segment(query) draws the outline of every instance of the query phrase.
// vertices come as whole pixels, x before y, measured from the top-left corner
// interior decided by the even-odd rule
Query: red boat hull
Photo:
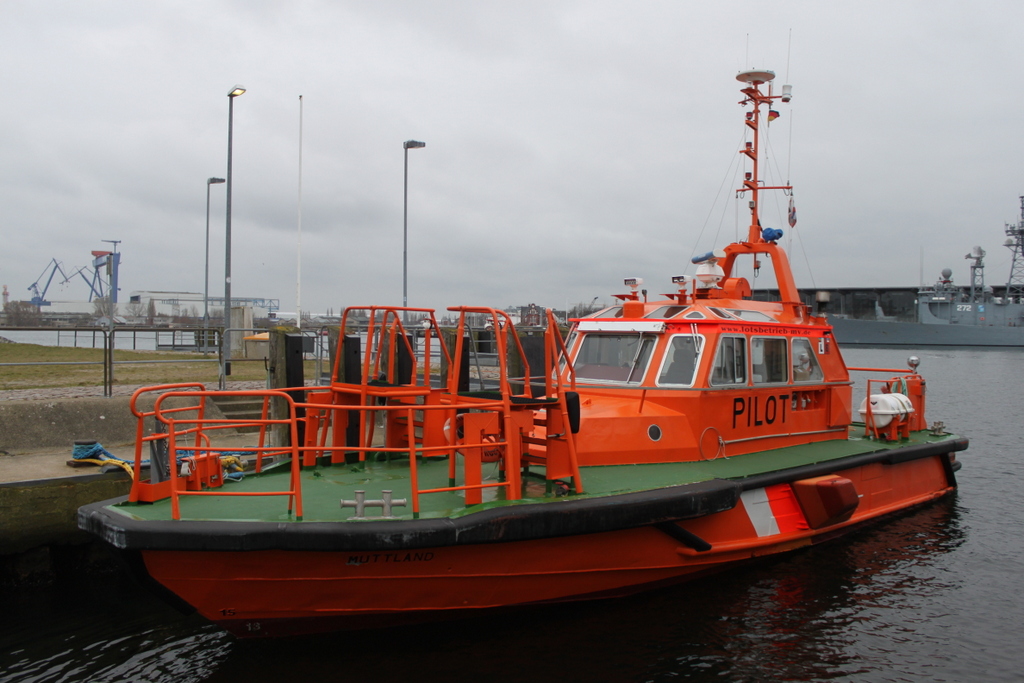
[[[337,629],[368,628],[413,623],[518,606],[619,596],[724,570],[754,558],[789,551],[841,535],[873,519],[931,501],[953,490],[942,455],[894,465],[872,464],[836,473],[852,482],[860,499],[856,512],[845,521],[811,530],[797,508],[786,503],[791,486],[787,483],[753,491],[756,499],[763,490],[771,500],[759,513],[749,497],[733,509],[680,523],[681,527],[712,544],[709,551],[696,551],[655,526],[574,536],[512,542],[373,552],[254,551],[250,552],[194,551],[141,551],[148,575],[225,629],[241,637],[266,637]],[[774,520],[773,530],[765,532],[762,524],[765,513]]]

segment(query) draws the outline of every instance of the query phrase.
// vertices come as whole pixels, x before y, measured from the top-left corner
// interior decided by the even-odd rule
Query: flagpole
[[[302,326],[301,291],[301,270],[302,252],[301,233],[302,211],[302,134],[303,112],[303,98],[300,94],[299,99],[299,139],[298,162],[298,198],[297,221],[297,248],[296,319],[296,326],[300,331]]]

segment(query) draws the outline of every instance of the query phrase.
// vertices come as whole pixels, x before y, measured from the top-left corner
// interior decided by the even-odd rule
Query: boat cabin
[[[567,342],[577,389],[581,396],[581,429],[577,439],[582,465],[690,461],[758,451],[792,443],[845,439],[851,419],[852,382],[825,320],[811,315],[805,306],[776,302],[756,302],[737,296],[750,293],[745,280],[733,278],[723,287],[702,287],[696,279],[679,278],[680,290],[664,301],[641,301],[634,284],[632,293],[616,295],[623,302],[577,320]],[[589,430],[590,421],[610,426]],[[630,436],[608,439],[608,432]]]

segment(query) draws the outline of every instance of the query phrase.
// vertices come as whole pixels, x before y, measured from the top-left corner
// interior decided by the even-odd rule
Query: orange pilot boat
[[[675,292],[649,302],[635,279],[617,305],[576,321],[564,339],[550,311],[545,329],[517,330],[507,315],[495,309],[457,307],[458,327],[443,330],[430,310],[380,307],[345,310],[331,384],[317,389],[241,392],[263,401],[260,419],[213,419],[205,407],[213,394],[199,385],[166,385],[138,391],[131,405],[140,425],[130,496],[81,507],[78,524],[116,547],[161,591],[239,636],[268,636],[389,625],[538,604],[620,596],[717,572],[757,558],[806,547],[952,492],[965,439],[926,424],[925,383],[912,358],[909,371],[847,367],[826,321],[801,302],[777,230],[761,227],[758,198],[767,188],[758,178],[761,109],[790,94],[773,95],[769,70],[739,73],[751,140],[741,150],[751,167],[739,192],[750,199],[751,223],[745,239],[696,258],[696,275],[675,278]],[[250,471],[239,481],[226,481],[225,452],[211,437],[242,425],[256,428]],[[749,283],[735,274],[740,257],[771,261],[781,301],[752,301]],[[497,362],[485,368],[478,360],[470,323],[492,330]],[[868,373],[855,421],[852,371]],[[160,391],[151,411],[143,411],[138,397]],[[423,321],[411,330],[402,323],[409,314]],[[191,407],[170,403],[175,396],[191,397]],[[159,429],[147,436],[142,425],[153,422]]]

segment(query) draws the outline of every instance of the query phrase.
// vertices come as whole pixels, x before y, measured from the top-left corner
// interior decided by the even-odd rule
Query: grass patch
[[[0,390],[55,387],[98,386],[103,385],[103,349],[60,347],[15,343],[0,343],[0,363],[93,363],[88,365],[44,365],[0,366]],[[114,385],[144,385],[183,382],[217,382],[219,375],[219,367],[216,355],[181,352],[114,350]],[[266,370],[263,361],[240,361],[236,359],[232,362],[232,380],[266,380]],[[118,361],[176,361],[144,364],[117,365]],[[305,365],[306,377],[313,377],[314,363],[308,360]]]

